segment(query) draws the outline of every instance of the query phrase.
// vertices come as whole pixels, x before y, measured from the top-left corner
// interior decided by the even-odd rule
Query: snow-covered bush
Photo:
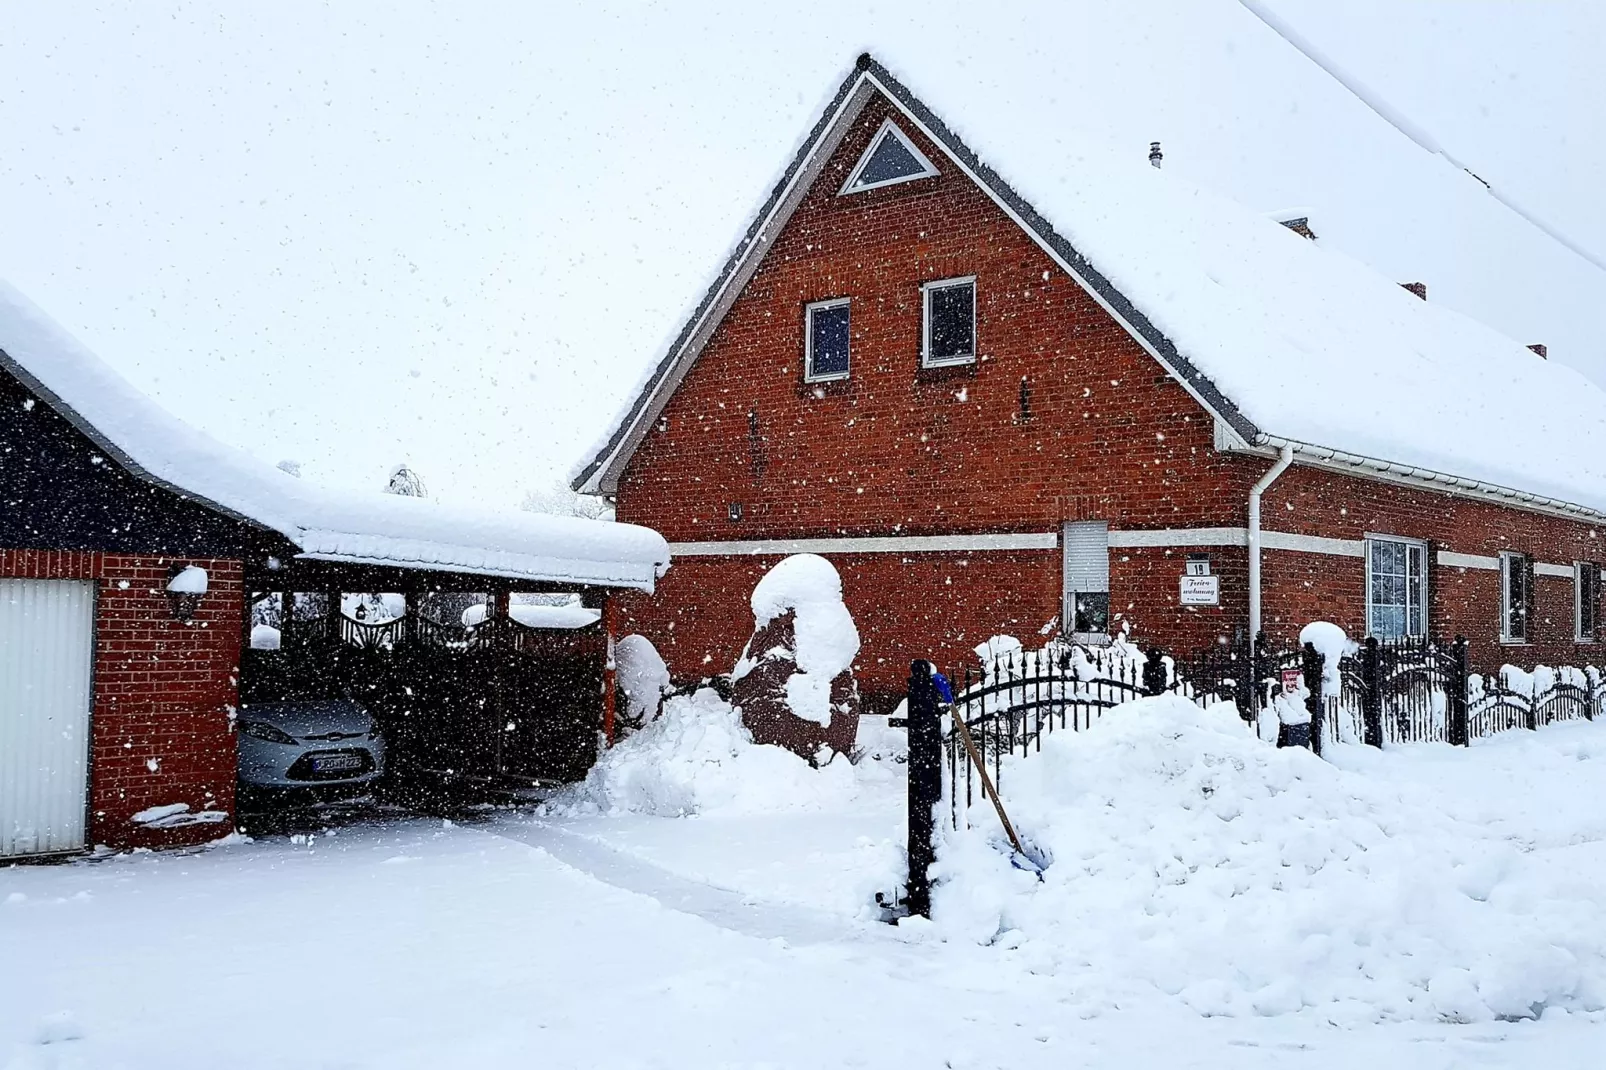
[[[779,746],[755,744],[735,709],[707,687],[690,696],[675,696],[666,701],[661,715],[603,754],[584,781],[555,798],[549,805],[559,810],[589,812],[632,812],[665,816],[724,813],[735,814],[816,808],[850,802],[857,790],[853,767],[842,757],[817,769],[795,754]]]
[[[618,639],[614,649],[617,687],[625,696],[625,708],[621,711],[625,725],[637,729],[658,715],[663,696],[670,690],[671,677],[666,664],[649,639],[637,633]]]

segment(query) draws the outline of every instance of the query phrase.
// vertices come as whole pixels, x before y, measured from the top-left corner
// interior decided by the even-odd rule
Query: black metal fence
[[[1606,678],[1596,667],[1517,671],[1508,667],[1492,678],[1470,672],[1466,640],[1443,643],[1421,638],[1366,640],[1329,667],[1311,644],[1281,649],[1260,638],[1252,650],[1245,644],[1224,646],[1180,659],[1120,642],[1102,648],[1054,642],[1037,651],[1013,649],[961,670],[947,694],[927,661],[913,662],[908,702],[910,742],[910,908],[929,908],[929,889],[923,875],[930,860],[931,815],[947,789],[951,823],[956,827],[981,794],[980,774],[954,722],[962,718],[981,763],[1001,791],[1007,755],[1040,752],[1045,734],[1086,729],[1109,709],[1138,697],[1175,693],[1203,706],[1232,701],[1244,721],[1258,732],[1282,703],[1300,702],[1310,718],[1311,747],[1319,754],[1328,743],[1389,744],[1434,741],[1466,746],[1471,740],[1514,728],[1534,729],[1557,721],[1606,716]]]

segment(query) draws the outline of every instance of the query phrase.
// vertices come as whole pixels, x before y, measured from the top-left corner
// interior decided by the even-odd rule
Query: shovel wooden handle
[[[1017,853],[1025,856],[1023,845],[1006,813],[1000,798],[985,767],[984,761],[975,744],[962,715],[956,711],[952,714],[955,726],[968,754],[979,773],[985,794],[990,798],[1012,846]]]

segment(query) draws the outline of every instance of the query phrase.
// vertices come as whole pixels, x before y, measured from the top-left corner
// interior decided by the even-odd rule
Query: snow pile
[[[617,685],[624,693],[628,702],[627,717],[633,724],[644,724],[657,714],[662,697],[671,689],[671,675],[666,664],[649,639],[637,633],[620,638],[615,645],[614,652]]]
[[[667,816],[761,813],[850,804],[858,790],[854,769],[844,757],[817,768],[783,747],[754,744],[737,711],[707,687],[690,696],[675,696],[665,703],[662,715],[602,755],[584,782],[554,799],[548,806],[561,812],[631,812]]]
[[[1302,629],[1299,638],[1300,645],[1311,644],[1323,660],[1323,691],[1332,695],[1341,687],[1340,662],[1342,658],[1355,652],[1358,646],[1349,639],[1341,627],[1333,623],[1325,621],[1313,621]]]
[[[508,616],[517,623],[533,628],[568,630],[589,627],[601,620],[601,610],[576,604],[555,606],[533,604],[513,603],[508,606]],[[465,628],[476,628],[485,621],[490,609],[483,602],[467,607],[459,618]]]
[[[797,717],[827,726],[832,719],[831,686],[834,678],[849,669],[861,645],[857,629],[844,603],[840,576],[828,560],[815,554],[795,554],[780,561],[756,584],[750,600],[758,630],[789,611],[794,614],[794,657],[798,669],[785,684],[788,706]],[[770,652],[746,650],[733,671],[733,680],[741,680]]]
[[[1117,1005],[1138,990],[1157,987],[1205,1015],[1283,1014],[1313,1007],[1334,1021],[1414,1019],[1469,1021],[1535,1015],[1548,1008],[1598,1012],[1606,1002],[1606,928],[1599,923],[1601,881],[1544,867],[1484,823],[1464,818],[1425,790],[1334,767],[1302,749],[1275,750],[1247,732],[1229,705],[1203,710],[1169,695],[1115,708],[1088,731],[1048,736],[1041,752],[1005,766],[1003,800],[1022,835],[1053,860],[1041,878],[1011,866],[990,808],[972,809],[970,830],[947,833],[939,858],[934,918],[952,936],[1016,946],[1032,970],[1068,976],[1095,1010]]]
[[[282,638],[280,629],[266,624],[257,624],[252,627],[250,634],[250,648],[258,650],[277,650],[281,648]]]
[[[130,819],[132,823],[149,828],[171,828],[199,824],[221,823],[228,820],[229,815],[225,812],[207,809],[196,812],[191,811],[188,803],[174,803],[149,807],[133,814]]]

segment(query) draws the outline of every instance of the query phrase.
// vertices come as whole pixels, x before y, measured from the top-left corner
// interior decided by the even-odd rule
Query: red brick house
[[[505,617],[509,590],[578,592],[609,621],[608,591],[626,586],[649,591],[669,560],[657,534],[626,525],[524,514],[482,514],[391,495],[337,494],[303,482],[190,429],[143,397],[17,293],[0,282],[0,859],[77,851],[95,843],[117,847],[176,845],[213,839],[233,829],[236,765],[235,716],[251,592],[317,592],[338,612],[341,591],[494,592]],[[173,582],[180,573],[204,569],[204,584]]]
[[[1046,131],[1029,143],[987,140],[992,129],[1022,130],[1015,118],[969,113],[962,71],[931,80],[943,98],[934,109],[867,55],[846,78],[713,285],[599,451],[577,474],[575,489],[615,497],[619,519],[651,525],[669,538],[677,566],[653,595],[627,598],[622,627],[648,635],[680,678],[728,670],[752,623],[745,601],[758,576],[784,553],[818,551],[836,563],[864,643],[856,669],[867,696],[896,697],[913,655],[957,665],[988,636],[1106,635],[1119,628],[1183,654],[1262,629],[1287,641],[1310,619],[1334,620],[1351,634],[1468,636],[1477,664],[1595,661],[1606,491],[1606,395],[1578,374],[1321,246],[1307,228],[1290,227],[1177,181],[1144,158],[1109,162]]]

